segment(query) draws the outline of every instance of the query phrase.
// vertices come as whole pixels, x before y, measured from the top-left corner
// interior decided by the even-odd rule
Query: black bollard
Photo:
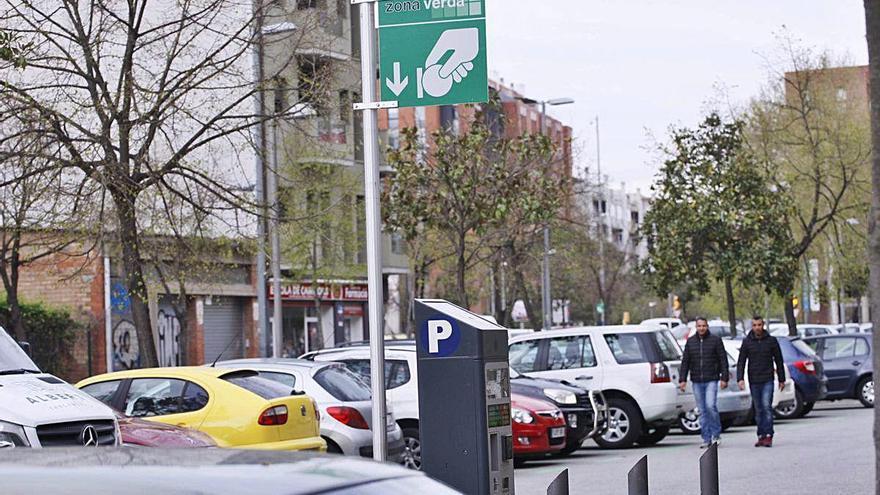
[[[569,486],[569,480],[568,469],[564,469],[553,481],[549,486],[547,490],[547,495],[570,495]]]
[[[649,495],[648,477],[648,470],[647,455],[645,455],[635,464],[628,474],[628,495]]]
[[[700,479],[701,495],[719,495],[719,479],[718,448],[716,444],[712,444],[700,458]]]

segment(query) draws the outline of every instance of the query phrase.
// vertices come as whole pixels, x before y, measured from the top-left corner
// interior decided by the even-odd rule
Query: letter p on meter
[[[453,328],[451,323],[445,320],[428,320],[428,340],[429,346],[428,353],[435,354],[439,352],[439,344],[441,340],[449,339],[453,333]]]

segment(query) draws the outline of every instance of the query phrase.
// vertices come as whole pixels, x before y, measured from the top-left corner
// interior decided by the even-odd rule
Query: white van
[[[41,372],[16,341],[0,327],[0,449],[20,447],[79,446],[119,446],[121,437],[114,412],[109,407],[54,376]]]

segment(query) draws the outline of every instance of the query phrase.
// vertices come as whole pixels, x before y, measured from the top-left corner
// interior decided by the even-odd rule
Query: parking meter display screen
[[[501,368],[497,369],[490,369],[486,370],[486,392],[487,400],[497,400],[511,397],[510,396],[509,368]]]
[[[510,404],[497,404],[487,406],[488,418],[488,428],[496,428],[510,425],[510,420],[511,416],[510,409]]]

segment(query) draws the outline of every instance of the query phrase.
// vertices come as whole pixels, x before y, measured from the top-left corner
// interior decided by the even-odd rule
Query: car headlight
[[[19,425],[12,423],[0,421],[0,446],[4,445],[8,447],[10,443],[12,447],[26,447],[30,446],[23,427]]]
[[[520,409],[516,408],[512,408],[511,417],[513,420],[515,422],[523,424],[530,424],[535,421],[534,417],[527,411]]]
[[[549,388],[547,389],[543,389],[544,395],[553,401],[559,404],[565,404],[572,405],[577,404],[577,399],[576,395],[572,392],[561,389],[555,389]]]

